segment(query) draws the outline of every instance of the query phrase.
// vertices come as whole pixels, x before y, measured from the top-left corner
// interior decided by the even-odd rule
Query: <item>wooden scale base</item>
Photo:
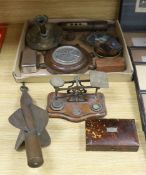
[[[80,122],[85,120],[89,118],[95,117],[100,118],[105,116],[106,114],[106,109],[104,96],[102,93],[92,94],[86,94],[83,96],[84,100],[82,102],[80,97],[80,101],[73,101],[75,100],[73,96],[71,97],[69,97],[67,93],[58,93],[57,98],[57,100],[54,92],[48,94],[47,110],[50,118],[58,118],[65,119],[72,122]]]

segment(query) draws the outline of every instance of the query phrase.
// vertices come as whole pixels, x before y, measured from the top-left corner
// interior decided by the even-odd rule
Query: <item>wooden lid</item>
[[[5,0],[5,1],[0,2],[0,22],[17,23],[21,23],[31,19],[35,16],[37,15],[44,14],[48,15],[49,18],[89,18],[103,20],[110,20],[117,19],[118,17],[119,8],[120,4],[120,0],[90,0],[92,1],[86,0],[82,1],[80,0],[67,0],[69,1],[63,0],[38,0],[22,1],[18,1],[14,0],[14,1],[9,0]]]

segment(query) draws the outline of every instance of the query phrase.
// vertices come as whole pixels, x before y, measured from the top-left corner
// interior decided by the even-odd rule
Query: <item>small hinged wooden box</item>
[[[86,150],[89,151],[137,151],[139,147],[139,143],[137,134],[136,127],[134,119],[90,119],[86,121]]]

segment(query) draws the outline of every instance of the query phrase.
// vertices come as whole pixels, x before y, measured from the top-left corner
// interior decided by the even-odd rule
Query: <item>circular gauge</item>
[[[83,57],[83,56],[81,52],[78,48],[71,46],[60,46],[62,47],[57,47],[59,48],[55,49],[52,55],[53,60],[57,63],[64,65],[72,65],[77,63],[81,61]]]
[[[92,61],[90,54],[83,48],[79,47],[81,46],[76,46],[66,45],[65,46],[61,46],[54,49],[51,49],[45,56],[45,60],[44,58],[45,63],[47,66],[47,70],[51,73],[82,73],[87,71]]]

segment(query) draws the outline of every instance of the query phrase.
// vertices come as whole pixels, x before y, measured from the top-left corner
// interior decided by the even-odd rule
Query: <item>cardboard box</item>
[[[27,21],[24,25],[20,39],[17,51],[16,58],[14,64],[13,71],[13,75],[17,83],[18,82],[48,82],[49,80],[53,75],[54,74],[49,73],[47,70],[43,69],[38,70],[36,73],[26,74],[22,73],[20,69],[20,65],[21,55],[22,52],[25,47],[25,35],[29,24]],[[120,25],[118,21],[115,21],[115,30],[118,37],[123,46],[123,56],[125,60],[126,64],[126,70],[122,72],[112,72],[108,73],[109,82],[110,81],[115,81],[113,82],[120,81],[131,81],[133,70],[129,54],[128,52],[126,43],[121,29]],[[97,20],[81,19],[62,19],[56,20],[58,19],[51,19],[53,20],[49,20],[49,22],[54,22],[54,23],[59,22],[66,21],[64,22],[83,21],[95,21]],[[60,74],[61,77],[66,80],[71,78],[69,77],[73,77],[76,75],[74,74]],[[89,74],[89,71],[85,72],[87,73],[81,74],[81,78],[86,80]]]

